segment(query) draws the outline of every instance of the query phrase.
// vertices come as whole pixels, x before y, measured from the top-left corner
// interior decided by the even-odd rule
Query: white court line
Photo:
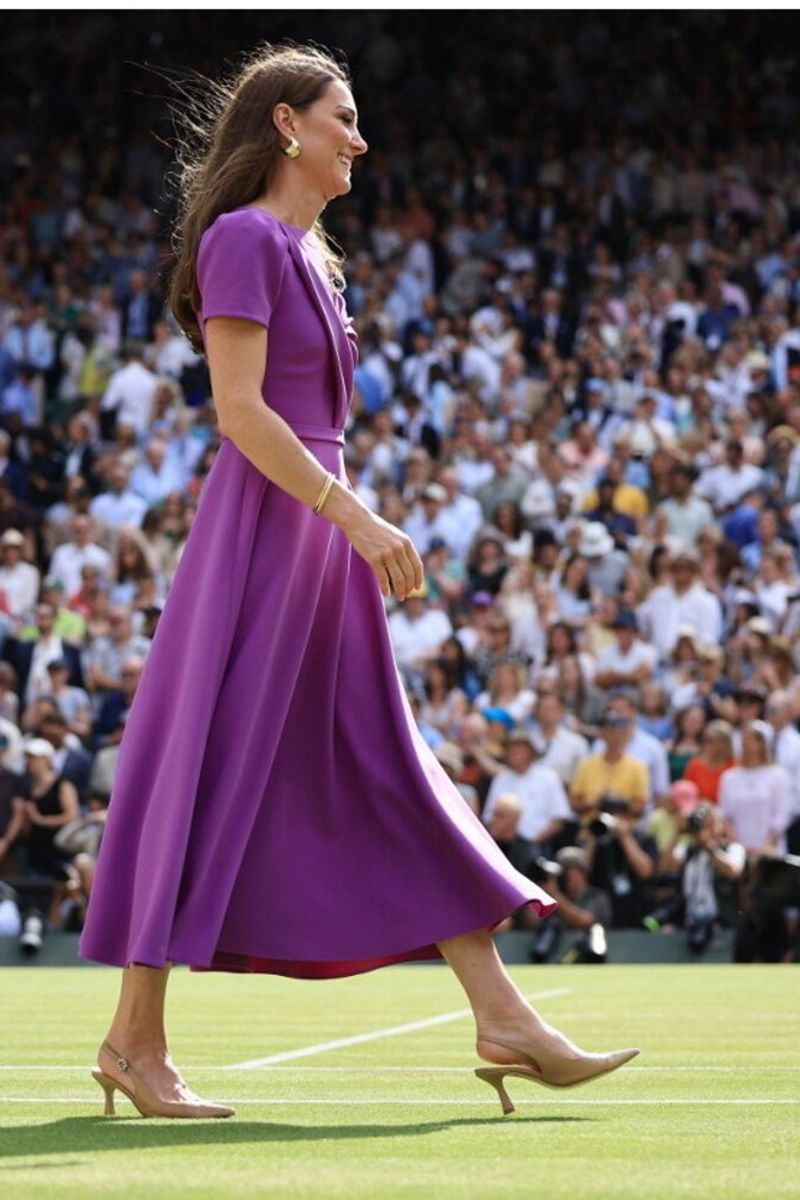
[[[800,1099],[740,1098],[708,1099],[649,1098],[643,1099],[545,1099],[515,1099],[515,1106],[534,1105],[539,1107],[630,1106],[765,1106],[769,1105],[794,1106],[800,1104]],[[462,1098],[442,1099],[347,1099],[279,1098],[272,1097],[261,1099],[224,1097],[219,1103],[268,1106],[273,1105],[285,1106],[290,1105],[311,1107],[318,1106],[338,1106],[369,1107],[384,1106],[407,1107],[449,1106],[485,1106],[494,1102],[487,1099],[466,1099]],[[95,1103],[84,1096],[68,1098],[16,1097],[0,1100],[0,1106],[4,1103],[68,1104]]]
[[[400,1073],[426,1074],[430,1075],[471,1073],[472,1066],[438,1066],[429,1064],[420,1066],[399,1065],[389,1066],[381,1064],[379,1068],[372,1066],[342,1066],[320,1065],[274,1066],[271,1072],[334,1074],[354,1075],[363,1074],[373,1075],[377,1072],[382,1075]],[[701,1064],[696,1066],[680,1065],[626,1065],[626,1073],[717,1073],[732,1074],[741,1073],[752,1074],[752,1066],[705,1065]],[[0,1071],[31,1072],[85,1072],[95,1064],[67,1065],[22,1064],[0,1066]],[[221,1069],[230,1070],[235,1068],[202,1064],[181,1066],[183,1071],[194,1073],[213,1073]],[[800,1073],[800,1066],[780,1065],[769,1065],[769,1073]]]
[[[409,1033],[443,1024],[472,1015],[472,1010],[468,1008],[428,1018],[398,1026],[381,1029],[367,1033],[317,1044],[256,1059],[220,1066],[220,1070],[254,1069],[295,1059],[307,1057],[333,1050]],[[533,1000],[540,1000],[571,995],[574,989],[568,988],[559,988],[533,994],[526,998]]]

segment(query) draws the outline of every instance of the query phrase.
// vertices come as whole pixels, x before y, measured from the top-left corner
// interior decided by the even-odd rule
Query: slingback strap
[[[129,1069],[129,1062],[113,1048],[106,1039],[103,1044],[116,1059],[116,1065],[120,1070],[125,1071]]]

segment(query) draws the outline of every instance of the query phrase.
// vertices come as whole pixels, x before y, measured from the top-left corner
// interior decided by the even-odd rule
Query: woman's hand
[[[398,600],[404,600],[410,591],[421,586],[424,579],[424,570],[422,561],[411,538],[405,533],[363,505],[341,526],[352,546],[374,570],[384,597],[388,597],[393,589]]]

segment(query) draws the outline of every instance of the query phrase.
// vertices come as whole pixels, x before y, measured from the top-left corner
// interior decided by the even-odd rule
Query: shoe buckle
[[[125,1058],[119,1057],[116,1062],[117,1067],[124,1071],[128,1069],[128,1064]]]

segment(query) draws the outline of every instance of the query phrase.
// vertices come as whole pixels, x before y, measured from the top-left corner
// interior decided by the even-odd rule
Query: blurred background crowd
[[[0,911],[8,923],[37,896],[49,927],[80,929],[127,711],[220,439],[206,371],[165,308],[172,215],[169,97],[176,63],[213,76],[260,40],[315,40],[346,53],[369,152],[358,164],[351,195],[333,204],[323,223],[348,255],[346,300],[361,342],[345,455],[349,478],[367,504],[410,533],[426,565],[425,585],[402,603],[386,600],[396,659],[423,735],[508,856],[560,899],[559,917],[540,926],[522,914],[509,923],[529,930],[532,957],[601,961],[605,928],[677,931],[701,954],[720,925],[734,926],[737,958],[790,959],[797,945],[800,832],[800,168],[797,55],[784,13],[542,14],[515,12],[448,14],[312,13],[238,12],[234,35],[224,14],[67,13],[58,21],[18,13],[4,35],[4,84],[0,110],[0,874]]]

